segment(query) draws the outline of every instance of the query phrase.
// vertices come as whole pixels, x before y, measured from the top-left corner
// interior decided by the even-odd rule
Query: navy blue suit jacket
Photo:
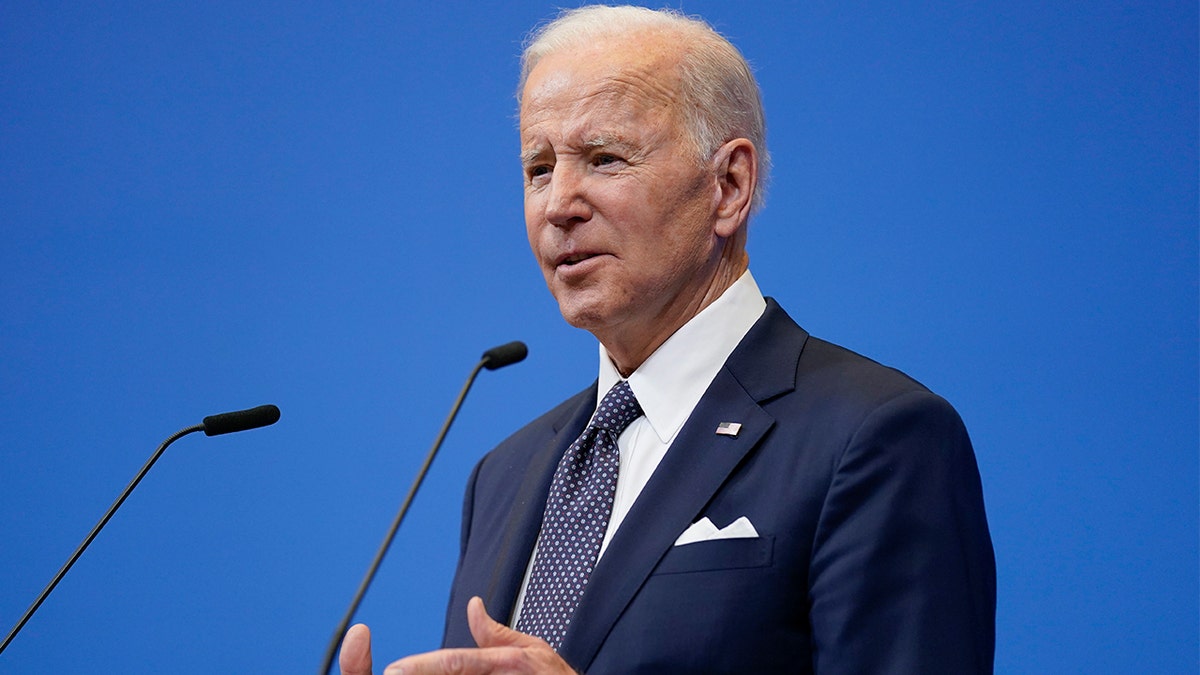
[[[994,646],[995,568],[974,452],[960,418],[946,402],[900,372],[808,335],[772,300],[766,311],[727,360],[621,525],[595,569],[559,653],[577,670],[592,675],[642,673],[984,673],[992,671]],[[461,555],[448,610],[444,646],[474,646],[465,618],[468,598],[479,594],[493,618],[507,623],[538,535],[550,481],[559,458],[585,426],[597,401],[595,384],[512,435],[480,461],[470,478],[464,505]],[[672,545],[687,527],[706,515],[719,528],[747,515],[760,537]],[[714,433],[720,422],[742,423],[737,437]]]

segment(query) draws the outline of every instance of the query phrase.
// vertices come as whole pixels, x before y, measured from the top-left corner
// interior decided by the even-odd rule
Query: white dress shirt
[[[729,356],[764,311],[766,303],[750,272],[746,271],[730,288],[672,335],[628,378],[629,385],[645,414],[630,424],[618,439],[620,458],[614,505],[600,552],[601,557],[612,538],[695,407]],[[599,363],[597,402],[622,378],[601,344]],[[510,625],[515,626],[520,613],[533,564],[532,555],[517,599]]]

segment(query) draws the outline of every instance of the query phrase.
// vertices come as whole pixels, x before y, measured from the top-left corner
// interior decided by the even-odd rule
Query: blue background
[[[377,664],[436,646],[457,548],[461,490],[472,463],[508,433],[594,378],[594,339],[562,323],[525,243],[513,96],[521,38],[532,25],[555,14],[554,2],[4,3],[0,12],[0,631],[7,631],[162,439],[209,414],[274,402],[284,413],[276,427],[226,437],[190,436],[173,446],[0,660],[1,673],[312,672],[462,381],[483,349],[518,338],[531,346],[526,363],[480,377],[359,616],[375,629]],[[747,53],[764,89],[775,169],[767,208],[752,222],[750,256],[758,283],[811,332],[905,370],[956,404],[972,433],[981,469],[999,569],[997,671],[1005,673],[1196,673],[1198,663],[1197,4],[1188,2],[738,3],[685,0]]]

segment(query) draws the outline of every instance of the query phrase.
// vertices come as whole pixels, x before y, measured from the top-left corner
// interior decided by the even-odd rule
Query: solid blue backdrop
[[[275,427],[222,438],[189,437],[174,445],[0,660],[0,672],[311,672],[463,380],[483,349],[518,338],[531,346],[527,363],[481,376],[359,615],[375,629],[377,664],[437,645],[457,548],[461,490],[471,466],[492,444],[595,377],[595,341],[563,324],[525,245],[513,96],[522,36],[555,12],[555,3],[459,2],[431,3],[8,3],[0,8],[0,496],[0,630],[7,631],[163,437],[212,413],[275,402],[284,416]],[[763,86],[775,166],[767,208],[751,223],[750,262],[760,285],[810,331],[907,371],[957,405],[973,436],[981,469],[999,569],[998,673],[1198,671],[1197,7],[1195,3],[736,3],[686,0],[683,10],[705,16],[747,53]]]

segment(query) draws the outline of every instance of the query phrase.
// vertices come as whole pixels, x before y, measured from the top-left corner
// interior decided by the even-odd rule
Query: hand
[[[347,631],[342,643],[339,658],[339,667],[342,675],[371,675],[372,662],[370,648],[370,630],[365,624],[356,624]]]
[[[479,649],[444,649],[413,656],[392,663],[385,671],[385,675],[505,675],[557,673],[574,675],[574,671],[541,639],[515,631],[493,620],[487,613],[482,600],[476,596],[469,601],[467,610],[469,627]],[[370,675],[369,634],[365,627],[356,635],[355,626],[348,634],[343,646],[342,675]],[[366,652],[351,652],[352,665],[365,664],[366,670],[348,670],[346,656],[347,646]]]

